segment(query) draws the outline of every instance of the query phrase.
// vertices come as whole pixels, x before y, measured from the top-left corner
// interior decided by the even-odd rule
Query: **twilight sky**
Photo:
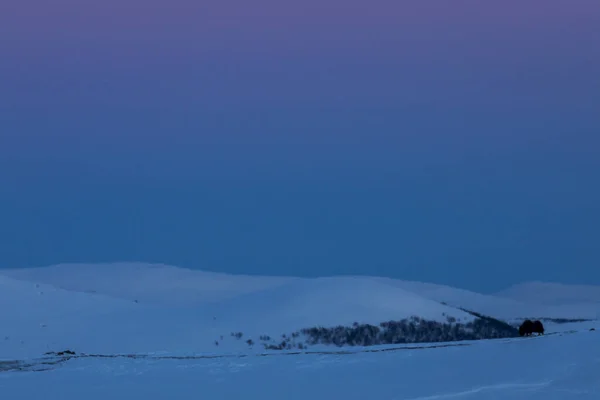
[[[56,0],[7,0],[0,5],[0,267],[40,266],[64,262],[145,261],[236,273],[313,276],[345,274],[366,274],[443,283],[481,291],[494,291],[516,282],[531,280],[600,284],[600,3],[596,0],[465,1],[331,0],[223,0],[208,2],[193,0]]]

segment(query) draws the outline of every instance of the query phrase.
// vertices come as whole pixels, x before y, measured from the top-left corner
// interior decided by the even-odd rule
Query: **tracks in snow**
[[[479,396],[483,393],[490,392],[512,390],[529,391],[542,389],[542,388],[546,387],[552,383],[550,380],[538,383],[510,383],[477,387],[469,390],[457,392],[440,394],[414,398],[409,400],[438,400],[460,398],[464,397]],[[510,397],[510,393],[507,393],[507,397]]]

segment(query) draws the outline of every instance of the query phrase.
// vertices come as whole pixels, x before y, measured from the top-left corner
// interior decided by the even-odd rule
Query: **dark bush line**
[[[447,322],[428,321],[418,317],[414,316],[408,319],[397,321],[384,322],[377,326],[366,324],[355,324],[351,327],[338,326],[331,328],[315,327],[301,330],[308,344],[313,345],[320,344],[342,346],[367,346],[389,344],[420,343],[451,342],[456,341],[518,337],[517,329],[504,322],[488,317],[479,317],[473,321],[466,323],[455,322],[454,318],[448,317]]]
[[[351,326],[324,327],[320,326],[302,329],[289,335],[283,334],[279,340],[263,335],[259,337],[265,350],[286,350],[299,349],[303,350],[313,345],[354,346],[369,346],[391,344],[427,343],[450,342],[472,340],[508,338],[519,337],[518,329],[500,320],[473,312],[464,310],[476,317],[475,320],[465,323],[459,322],[453,317],[447,317],[445,322],[431,321],[415,316],[397,321],[390,321],[382,322],[378,326],[367,324],[360,324],[356,322]]]

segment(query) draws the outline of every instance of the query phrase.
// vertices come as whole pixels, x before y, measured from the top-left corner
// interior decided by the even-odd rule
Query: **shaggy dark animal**
[[[544,327],[541,321],[537,320],[533,322],[532,327],[532,333],[536,333],[540,335],[543,335],[545,330],[544,331]]]
[[[533,322],[528,319],[523,322],[519,328],[519,335],[522,336],[529,336],[532,334],[533,330]]]
[[[519,328],[519,334],[522,336],[530,336],[534,333],[537,333],[539,335],[543,335],[545,330],[541,321],[537,320],[536,321],[532,321],[528,319],[523,322]]]

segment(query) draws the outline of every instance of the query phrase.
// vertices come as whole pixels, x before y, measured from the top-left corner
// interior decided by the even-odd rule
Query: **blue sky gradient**
[[[155,1],[138,13],[133,0],[123,3],[110,0],[99,5],[62,4],[27,15],[33,2],[14,3],[0,18],[1,47],[0,72],[0,267],[26,267],[68,262],[145,261],[235,273],[313,276],[348,274],[377,275],[442,283],[488,292],[525,280],[600,284],[600,184],[600,46],[600,7],[597,2],[537,1],[494,5],[463,1],[448,9],[441,1],[427,7],[377,0],[367,8],[355,0],[340,12],[341,1],[309,2],[306,9],[263,0],[252,7],[197,9],[191,1],[176,0],[163,12]]]

